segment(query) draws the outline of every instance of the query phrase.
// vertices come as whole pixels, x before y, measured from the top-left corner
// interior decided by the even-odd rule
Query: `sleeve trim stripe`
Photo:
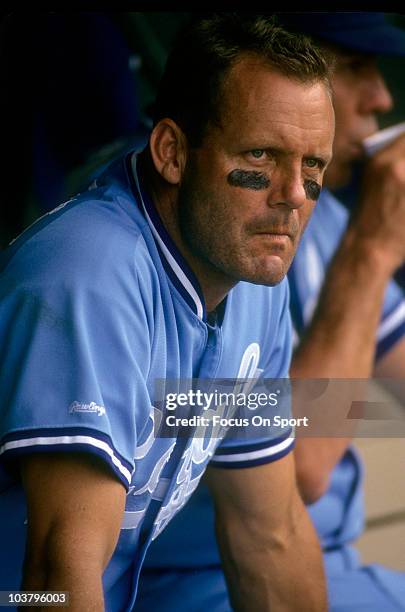
[[[67,445],[82,444],[94,447],[102,451],[108,455],[113,464],[125,478],[129,485],[131,481],[131,473],[122,463],[111,448],[107,443],[96,438],[84,435],[77,435],[75,436],[33,437],[19,440],[15,440],[7,442],[0,448],[0,455],[7,452],[26,449],[28,447],[48,446],[57,445]]]
[[[223,469],[243,469],[274,462],[282,458],[288,454],[293,450],[295,441],[293,440],[291,445],[278,452],[275,454],[265,457],[259,458],[255,460],[247,461],[242,461],[229,463],[225,463],[217,462],[214,457],[211,461],[209,465],[214,468],[217,467]]]
[[[0,440],[0,450],[6,443],[17,440],[20,441],[27,439],[49,438],[50,437],[55,438],[76,437],[81,435],[90,437],[106,443],[108,447],[112,449],[114,455],[127,470],[132,473],[134,464],[123,457],[114,446],[109,435],[102,431],[93,428],[81,426],[73,426],[71,427],[48,427],[24,429],[20,429],[9,432]]]
[[[384,339],[388,335],[399,325],[405,321],[405,302],[401,302],[398,308],[397,308],[389,315],[383,320],[378,329],[377,336],[377,340],[380,341]]]
[[[218,463],[223,463],[252,461],[266,457],[269,457],[276,454],[294,444],[294,438],[287,438],[287,439],[278,444],[274,446],[259,450],[250,452],[228,455],[214,455],[213,462]]]
[[[220,446],[217,450],[215,454],[216,456],[238,454],[242,453],[253,452],[264,449],[267,449],[273,446],[273,447],[291,437],[294,432],[292,428],[289,428],[283,435],[276,438],[270,440],[268,439],[262,442],[258,442],[248,445],[246,443],[232,446]]]

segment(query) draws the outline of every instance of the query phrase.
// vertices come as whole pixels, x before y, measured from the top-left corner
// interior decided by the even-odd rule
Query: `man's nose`
[[[302,207],[307,199],[306,190],[304,183],[304,180],[301,169],[296,169],[280,170],[277,175],[272,177],[272,183],[273,189],[270,190],[269,199],[269,205],[272,206],[283,204],[292,209],[297,209]]]
[[[381,73],[377,69],[366,83],[363,90],[362,107],[363,112],[385,113],[391,110],[393,106],[393,100],[390,92]]]

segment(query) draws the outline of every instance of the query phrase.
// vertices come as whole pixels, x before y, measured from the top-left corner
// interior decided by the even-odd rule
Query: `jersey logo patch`
[[[81,412],[90,413],[96,413],[99,417],[106,414],[106,410],[104,406],[97,405],[94,401],[88,404],[75,401],[69,407],[69,414]]]

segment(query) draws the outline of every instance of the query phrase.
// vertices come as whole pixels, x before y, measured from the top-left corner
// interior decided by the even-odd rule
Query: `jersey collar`
[[[167,273],[176,287],[198,317],[202,320],[206,321],[206,311],[205,302],[199,282],[167,231],[151,198],[145,189],[141,174],[137,168],[137,157],[135,153],[131,153],[128,157],[129,174],[134,184],[135,191],[141,203],[145,217],[155,239],[162,257],[163,264]]]

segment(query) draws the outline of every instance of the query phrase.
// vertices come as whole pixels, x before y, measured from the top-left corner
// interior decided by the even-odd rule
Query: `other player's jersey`
[[[348,211],[327,189],[323,189],[312,216],[304,233],[292,265],[288,274],[291,296],[291,309],[294,328],[298,338],[310,322],[328,266],[340,242],[348,221]],[[314,504],[308,508],[325,550],[330,550],[339,545],[357,538],[364,528],[364,514],[362,488],[362,467],[360,458],[354,448],[350,447],[332,473],[329,490]],[[387,287],[379,326],[376,337],[376,358],[378,359],[393,347],[396,342],[405,336],[405,302],[402,289],[392,280]]]
[[[132,610],[140,567],[147,548],[193,493],[208,463],[232,468],[256,465],[281,458],[293,448],[290,428],[270,430],[260,438],[219,440],[208,425],[204,434],[165,438],[153,435],[164,414],[155,401],[155,381],[170,379],[232,379],[283,376],[288,370],[291,342],[287,281],[271,288],[241,282],[227,295],[222,320],[210,325],[207,319],[203,295],[195,276],[168,235],[136,172],[136,156],[129,156],[109,167],[89,190],[47,214],[24,233],[3,253],[0,263],[0,553],[0,590],[19,590],[26,533],[26,508],[22,488],[14,467],[16,458],[28,453],[46,451],[87,452],[98,456],[107,464],[128,491],[119,543],[103,577],[107,611]]]

